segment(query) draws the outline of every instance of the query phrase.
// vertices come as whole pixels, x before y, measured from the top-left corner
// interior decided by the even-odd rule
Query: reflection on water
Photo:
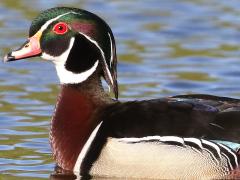
[[[56,6],[72,6],[86,9],[95,12],[106,20],[111,26],[116,38],[119,63],[119,70],[120,96],[121,100],[152,98],[187,93],[205,93],[240,98],[240,69],[239,51],[240,29],[240,2],[236,0],[215,0],[209,1],[205,0],[161,1],[156,0],[142,1],[129,1],[95,0],[91,1],[65,0],[35,0],[31,1],[23,0],[0,0],[0,7],[0,47],[1,56],[13,48],[18,46],[25,41],[31,21],[41,10]],[[0,124],[0,179],[46,179],[54,171],[54,162],[51,157],[51,152],[48,141],[49,124],[58,90],[56,74],[52,65],[36,58],[31,60],[6,64],[0,63]]]

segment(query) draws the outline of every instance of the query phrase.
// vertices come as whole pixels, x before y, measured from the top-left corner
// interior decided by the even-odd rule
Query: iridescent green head
[[[102,74],[106,81],[112,88],[117,99],[118,94],[116,65],[117,61],[115,43],[112,32],[108,25],[99,17],[94,14],[87,11],[75,8],[61,7],[57,7],[42,12],[32,22],[29,32],[29,38],[20,49],[11,52],[3,59],[6,61],[11,61],[36,56],[40,56],[44,59],[51,60],[56,66],[57,72],[61,83],[66,84],[74,84],[83,82],[87,79],[100,67],[102,70]]]

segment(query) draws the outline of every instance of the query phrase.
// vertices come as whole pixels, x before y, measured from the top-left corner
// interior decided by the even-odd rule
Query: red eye
[[[60,22],[56,24],[53,28],[53,30],[56,34],[60,34],[60,35],[64,34],[68,31],[68,27],[66,23]]]

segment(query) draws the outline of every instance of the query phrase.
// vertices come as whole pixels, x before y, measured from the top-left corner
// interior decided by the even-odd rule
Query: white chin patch
[[[61,84],[75,84],[80,83],[86,80],[89,76],[93,74],[97,67],[99,62],[99,60],[97,60],[93,66],[88,70],[85,71],[81,73],[76,74],[71,72],[71,71],[66,70],[64,64],[56,64],[56,68],[59,79]]]
[[[70,41],[68,49],[63,53],[59,56],[52,56],[48,54],[44,53],[42,53],[42,58],[47,60],[51,60],[55,65],[58,76],[61,84],[75,84],[80,83],[84,81],[90,76],[92,75],[97,68],[99,61],[98,59],[93,66],[88,70],[85,71],[81,73],[77,73],[77,74],[67,70],[65,67],[65,64],[67,60],[69,54],[74,43],[75,39],[73,36]]]

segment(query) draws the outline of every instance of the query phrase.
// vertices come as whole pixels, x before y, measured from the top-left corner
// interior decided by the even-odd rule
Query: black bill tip
[[[14,61],[15,59],[14,55],[13,57],[11,52],[10,51],[8,54],[4,56],[3,62],[5,63],[10,61]]]

